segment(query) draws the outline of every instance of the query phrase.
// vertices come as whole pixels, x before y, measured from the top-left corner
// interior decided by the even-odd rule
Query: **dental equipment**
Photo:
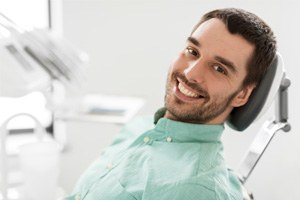
[[[226,123],[233,129],[239,131],[243,131],[252,123],[261,117],[275,99],[275,116],[273,120],[269,120],[264,123],[261,129],[258,133],[242,161],[237,172],[242,184],[245,184],[252,172],[276,133],[281,130],[285,132],[290,132],[291,126],[288,122],[288,88],[292,82],[286,77],[283,60],[280,54],[278,52],[263,79],[256,88],[245,106],[235,109]],[[253,195],[244,190],[244,200],[250,200],[254,199]]]
[[[66,41],[61,38],[56,37],[48,31],[35,29],[30,31],[24,29],[16,24],[0,12],[0,60],[1,64],[0,83],[0,97],[11,98],[22,97],[36,91],[41,92],[47,100],[47,107],[54,122],[56,111],[60,109],[65,99],[65,95],[66,91],[70,91],[74,93],[78,92],[81,85],[85,79],[85,72],[83,66],[87,61],[88,56],[74,47]],[[53,134],[54,124],[50,122],[48,130]]]
[[[7,137],[11,131],[7,125],[11,120],[17,116],[26,116],[31,118],[35,121],[37,133],[45,132],[45,128],[49,128],[50,134],[44,134],[52,141],[62,144],[64,143],[57,138],[64,138],[64,136],[57,136],[64,131],[58,130],[63,126],[62,121],[56,118],[56,113],[64,102],[65,95],[65,91],[78,92],[85,75],[83,66],[87,61],[87,54],[78,50],[66,41],[53,35],[49,32],[45,30],[24,30],[0,12],[0,97],[7,98],[16,98],[23,97],[34,92],[41,92],[45,97],[47,101],[46,105],[52,119],[50,124],[50,128],[43,125],[37,117],[33,116],[30,112],[26,113],[19,112],[7,114],[7,116],[1,116],[0,127],[1,162],[0,165],[1,169],[0,180],[0,200],[2,192],[2,199],[6,200],[15,199],[9,189],[11,185],[9,181],[10,174],[7,165],[8,160],[7,149]],[[15,185],[21,183],[14,181]]]
[[[51,138],[50,138],[41,124],[38,119],[37,120],[34,116],[27,113],[18,113],[8,118],[0,127],[0,159],[1,157],[0,168],[1,175],[0,184],[0,190],[2,194],[0,192],[0,198],[1,200],[5,200],[18,199],[21,194],[20,193],[16,188],[20,188],[20,185],[25,181],[16,182],[12,181],[13,178],[16,173],[8,167],[8,156],[6,142],[9,134],[9,130],[7,129],[7,125],[14,119],[17,117],[21,116],[25,116],[30,118],[34,121],[36,125],[34,133],[35,137],[35,140],[30,143],[26,144],[34,144],[35,142],[50,141],[48,142],[53,141],[55,145],[59,145]],[[24,171],[23,173],[23,177],[25,177]],[[62,148],[58,146],[57,146],[57,148]]]

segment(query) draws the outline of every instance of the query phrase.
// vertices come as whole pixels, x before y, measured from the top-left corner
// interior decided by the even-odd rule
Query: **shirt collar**
[[[211,125],[213,124],[197,124],[181,122],[168,119],[163,117],[161,113],[166,111],[166,109],[161,109],[157,112],[155,117],[160,116],[158,119],[155,119],[156,123],[155,131],[161,132],[171,137],[179,142],[215,142],[220,141],[224,128],[224,124]],[[157,113],[160,112],[160,114]]]

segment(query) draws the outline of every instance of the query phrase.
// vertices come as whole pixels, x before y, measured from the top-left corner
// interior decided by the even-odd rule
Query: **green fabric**
[[[80,195],[80,199],[91,200],[184,200],[242,200],[240,185],[238,179],[226,167],[223,157],[223,146],[220,140],[224,127],[223,125],[206,125],[192,124],[174,121],[164,118],[160,118],[154,126],[152,118],[139,118],[125,126],[111,146],[106,149],[102,154],[86,171],[80,179],[71,196],[67,197],[68,200],[76,199],[76,196]]]
[[[167,110],[166,107],[162,107],[164,108],[161,108],[155,113],[154,118],[154,124],[156,125],[159,120],[159,119],[163,118]]]

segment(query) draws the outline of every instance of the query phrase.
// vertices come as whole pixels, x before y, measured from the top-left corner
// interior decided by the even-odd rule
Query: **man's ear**
[[[251,84],[253,85],[249,85],[245,87],[239,92],[238,93],[232,101],[231,105],[234,107],[239,107],[245,105],[247,103],[250,96],[252,92],[256,86],[255,84]]]

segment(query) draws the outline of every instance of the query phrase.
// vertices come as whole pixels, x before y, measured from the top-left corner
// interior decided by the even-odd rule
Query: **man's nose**
[[[187,79],[191,82],[198,83],[202,83],[205,79],[205,75],[206,71],[205,68],[205,64],[203,60],[199,59],[199,60],[191,62],[189,62],[188,66],[184,71],[184,73]]]

